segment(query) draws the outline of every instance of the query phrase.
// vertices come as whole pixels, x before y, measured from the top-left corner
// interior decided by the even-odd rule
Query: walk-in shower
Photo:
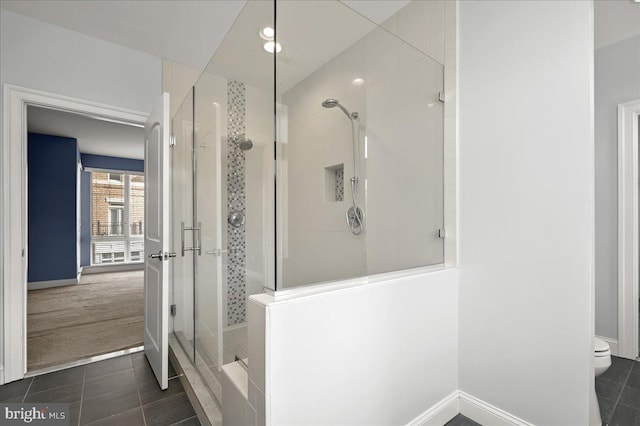
[[[177,103],[172,121],[177,143],[171,148],[172,234],[173,251],[194,247],[171,261],[174,334],[215,396],[220,399],[224,365],[251,357],[247,324],[255,313],[249,309],[248,297],[261,293],[441,263],[444,257],[443,161],[443,139],[444,107],[438,96],[443,90],[442,50],[418,49],[389,30],[419,14],[427,23],[432,2],[412,2],[392,16],[393,26],[380,27],[339,1],[248,1],[204,71]],[[191,74],[179,75],[183,66],[174,66],[165,84],[183,87]],[[282,49],[271,53],[262,46],[268,41],[277,42]]]
[[[359,149],[359,112],[350,112],[336,99],[327,99],[321,103],[323,108],[332,108],[337,107],[344,112],[351,122],[352,134],[352,146],[353,152],[352,156],[353,162],[353,175],[350,179],[350,183],[352,199],[352,204],[346,212],[346,223],[353,235],[360,235],[364,229],[364,212],[357,204],[357,199],[359,179],[358,175]]]

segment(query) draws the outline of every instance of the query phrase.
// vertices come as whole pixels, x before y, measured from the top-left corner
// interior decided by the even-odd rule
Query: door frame
[[[0,384],[22,379],[27,371],[27,261],[28,257],[27,200],[27,108],[30,105],[79,114],[101,120],[143,127],[148,114],[76,98],[18,86],[6,83],[3,86],[3,137],[1,145],[2,159],[1,187],[3,191],[0,195],[2,239],[0,237],[1,277],[0,291],[3,296],[2,309],[2,348],[4,355],[4,366],[0,365]]]
[[[618,332],[619,356],[636,360],[639,354],[639,342],[638,338],[639,322],[638,318],[639,276],[639,259],[640,249],[638,205],[639,164],[639,135],[640,99],[618,105]]]

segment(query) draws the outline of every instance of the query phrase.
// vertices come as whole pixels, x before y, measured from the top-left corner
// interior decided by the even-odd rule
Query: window
[[[121,263],[142,262],[144,258],[144,176],[130,173],[92,172],[91,199],[92,231],[91,239],[92,255],[92,265]]]
[[[110,203],[109,208],[109,235],[124,235],[124,228],[123,230],[124,222],[124,205],[121,203]]]

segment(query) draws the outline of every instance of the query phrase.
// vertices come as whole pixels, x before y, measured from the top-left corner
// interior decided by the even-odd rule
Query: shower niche
[[[340,164],[324,168],[324,195],[325,202],[340,202],[344,201],[344,164]]]

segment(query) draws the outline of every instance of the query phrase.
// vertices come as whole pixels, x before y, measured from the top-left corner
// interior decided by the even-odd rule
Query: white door
[[[169,274],[168,261],[171,256],[168,252],[169,238],[169,93],[164,93],[145,125],[145,225],[144,250],[147,255],[145,259],[144,290],[144,343],[145,353],[161,388],[165,390],[168,386],[168,360]]]

